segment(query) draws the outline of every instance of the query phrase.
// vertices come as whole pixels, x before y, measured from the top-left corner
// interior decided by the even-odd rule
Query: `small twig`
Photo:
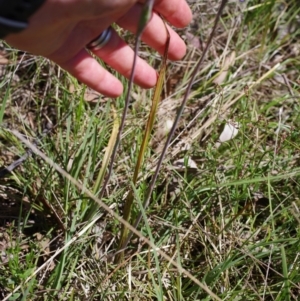
[[[284,74],[282,74],[282,78],[283,78],[285,83],[288,88],[290,95],[294,97],[295,95],[292,88],[286,75]]]
[[[18,159],[16,160],[7,167],[5,167],[1,168],[0,173],[0,178],[4,178],[6,175],[10,173],[16,168],[26,161],[26,159],[32,155],[32,151],[29,149],[27,150],[26,150],[25,154]],[[36,145],[38,144],[34,142],[35,146]]]

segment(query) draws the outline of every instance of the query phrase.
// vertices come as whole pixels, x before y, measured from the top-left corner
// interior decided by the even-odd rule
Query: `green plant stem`
[[[121,141],[121,136],[124,128],[125,122],[127,116],[130,100],[130,95],[133,83],[135,72],[136,63],[138,55],[138,51],[140,44],[142,34],[151,16],[154,0],[147,0],[143,6],[142,13],[139,22],[138,29],[136,34],[136,38],[134,50],[135,53],[129,82],[126,97],[124,110],[122,116],[116,141],[112,154],[109,167],[108,174],[104,182],[103,186],[99,195],[99,199],[102,199],[104,194],[112,172],[114,162],[117,152],[119,146]]]
[[[180,106],[174,122],[167,139],[159,159],[155,172],[153,176],[147,193],[143,205],[145,211],[149,205],[151,196],[162,164],[164,158],[168,149],[171,140],[173,136],[187,101],[195,78],[203,62],[211,43],[218,24],[223,11],[225,7],[228,0],[222,0],[216,16],[214,26],[210,35],[206,46],[193,72],[184,96],[181,106]],[[137,228],[142,218],[142,212],[140,212],[134,224],[134,228]],[[127,238],[126,245],[131,238],[132,234],[131,232]]]

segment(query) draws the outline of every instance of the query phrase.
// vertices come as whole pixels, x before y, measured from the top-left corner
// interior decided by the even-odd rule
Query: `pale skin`
[[[43,6],[30,18],[28,28],[20,33],[8,35],[5,39],[9,44],[17,48],[34,54],[43,56],[52,60],[79,80],[101,94],[115,98],[123,93],[123,87],[120,81],[99,64],[86,48],[87,44],[113,23],[136,34],[137,26],[142,6],[137,0],[47,0]],[[162,15],[171,25],[180,28],[187,26],[191,20],[192,14],[185,0],[156,0],[154,6],[154,13],[142,36],[142,40],[160,53],[163,53],[167,35],[162,21],[158,14]],[[94,54],[118,72],[128,78],[131,71],[134,54],[133,50],[114,31],[109,41],[102,49],[94,51]],[[146,62],[139,58],[137,62],[134,82],[144,88],[150,88],[155,85],[157,78],[157,72]],[[171,38],[168,56],[173,60],[179,60],[185,55],[186,47],[183,41],[175,31],[169,28]]]

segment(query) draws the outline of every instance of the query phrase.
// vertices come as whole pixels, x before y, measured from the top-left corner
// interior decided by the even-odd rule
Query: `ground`
[[[2,42],[0,56],[1,95],[0,118],[0,206],[0,294],[2,299],[21,300],[219,300],[300,300],[299,258],[300,254],[300,188],[299,184],[300,66],[300,6],[298,1],[229,1],[208,53],[196,77],[181,119],[161,168],[150,203],[138,228],[140,234],[156,245],[151,247],[142,238],[132,237],[121,261],[115,260],[120,238],[121,225],[117,219],[93,202],[93,198],[25,146],[10,130],[21,133],[77,181],[98,196],[101,189],[101,173],[105,168],[105,152],[109,150],[117,120],[112,113],[121,116],[125,97],[111,100],[89,90],[48,60],[15,50]],[[182,62],[169,63],[152,137],[136,185],[132,185],[133,173],[145,129],[153,92],[134,87],[131,93],[130,110],[110,181],[101,200],[119,216],[124,214],[129,191],[133,191],[134,199],[130,222],[134,223],[145,197],[166,138],[181,103],[193,70],[205,47],[215,18],[219,1],[189,1],[195,17],[191,27],[178,31],[188,44],[188,53]],[[139,54],[159,70],[161,58],[143,44]],[[175,265],[165,258],[165,253],[175,261]],[[126,39],[131,43],[134,37],[127,35]],[[17,167],[10,165],[19,159]],[[127,81],[120,77],[125,86]]]

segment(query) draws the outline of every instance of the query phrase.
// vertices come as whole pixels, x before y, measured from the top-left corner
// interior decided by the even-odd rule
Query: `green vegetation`
[[[157,113],[157,121],[136,187],[131,183],[150,108],[153,91],[145,91],[135,86],[131,94],[132,100],[123,135],[111,178],[102,201],[121,217],[128,192],[132,189],[135,199],[130,213],[134,220],[142,209],[143,218],[138,228],[141,234],[154,243],[157,248],[153,248],[133,234],[121,264],[114,264],[114,258],[119,244],[121,223],[97,205],[84,190],[80,189],[38,156],[32,154],[10,130],[15,130],[23,134],[47,156],[97,196],[101,191],[102,172],[106,165],[105,155],[116,124],[114,109],[121,116],[125,96],[112,100],[96,95],[47,60],[31,56],[2,45],[0,59],[8,58],[0,67],[0,91],[2,102],[0,109],[0,166],[7,166],[27,152],[28,158],[17,168],[0,179],[0,299],[21,300],[215,300],[213,293],[221,300],[300,300],[300,294],[300,151],[300,47],[300,3],[292,0],[289,5],[282,1],[258,1],[230,2],[226,8],[211,47],[193,85],[193,90],[161,170],[149,207],[144,211],[141,207],[159,157],[170,120],[174,119],[193,69],[200,56],[213,24],[219,1],[197,1],[190,4],[196,17],[190,28],[183,31],[190,49],[182,62],[169,63],[162,100]],[[156,67],[162,60],[143,44],[139,54]],[[225,142],[219,137],[226,124],[238,128],[238,135]],[[202,283],[202,288],[179,268],[183,268]],[[178,265],[173,265],[162,256],[161,251],[170,256]]]

